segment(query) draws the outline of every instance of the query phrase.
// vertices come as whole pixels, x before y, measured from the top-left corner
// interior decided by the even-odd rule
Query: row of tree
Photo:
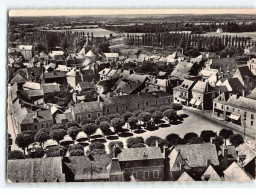
[[[204,50],[213,52],[220,51],[227,47],[245,48],[246,45],[253,45],[253,41],[251,41],[251,38],[238,36],[227,36],[229,35],[223,36],[207,36],[185,33],[178,33],[180,32],[174,33],[164,32],[162,33],[148,33],[140,35],[134,34],[127,34],[126,39],[126,43],[129,45],[141,45],[148,46],[167,47],[169,46],[177,48],[177,47],[181,48],[186,49],[193,47],[200,51]]]

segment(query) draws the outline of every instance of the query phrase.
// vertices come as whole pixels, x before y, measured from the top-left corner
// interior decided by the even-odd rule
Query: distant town
[[[7,112],[7,182],[12,183],[74,182],[123,182],[168,181],[190,182],[195,181],[248,181],[256,179],[256,54],[255,48],[256,34],[256,15],[224,15],[206,15],[188,15],[139,16],[125,16],[117,17],[97,16],[9,17],[7,77],[8,81]]]

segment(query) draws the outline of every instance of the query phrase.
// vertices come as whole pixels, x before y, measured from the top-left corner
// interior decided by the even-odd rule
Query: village
[[[8,83],[7,116],[8,124],[7,137],[8,141],[7,180],[12,183],[37,182],[86,182],[99,181],[106,182],[173,181],[248,181],[256,179],[256,60],[255,41],[247,38],[222,36],[206,38],[202,36],[190,34],[191,32],[160,33],[139,35],[128,34],[123,37],[120,45],[120,37],[109,36],[100,38],[91,33],[72,34],[66,33],[40,32],[35,36],[28,35],[25,44],[20,41],[12,42],[8,48]],[[61,37],[61,41],[49,46],[40,45],[46,37],[53,37],[49,42],[53,42]],[[75,37],[76,46],[69,42],[69,37]],[[224,30],[219,26],[215,33],[222,34]],[[71,44],[74,52],[67,51]],[[31,43],[33,39],[39,41]],[[201,50],[208,47],[208,51]]]

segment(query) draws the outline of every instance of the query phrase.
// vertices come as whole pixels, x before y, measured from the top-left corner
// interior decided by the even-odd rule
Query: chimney
[[[100,104],[101,99],[99,94],[97,97],[97,103]]]
[[[245,97],[246,95],[246,90],[242,90],[242,96]]]
[[[155,147],[160,147],[158,145],[158,141],[156,141]]]
[[[206,90],[205,88],[206,93],[207,93],[209,89],[209,84],[207,80],[206,82]]]
[[[223,162],[224,168],[227,168],[228,166],[228,150],[227,146],[223,146]]]
[[[179,165],[179,170],[181,175],[184,171],[184,163],[182,161]]]
[[[211,165],[212,165],[212,163],[211,159],[208,159],[207,162],[207,167]]]

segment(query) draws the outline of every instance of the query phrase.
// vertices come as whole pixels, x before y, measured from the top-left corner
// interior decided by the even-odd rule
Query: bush
[[[126,140],[127,144],[127,147],[129,148],[133,147],[131,146],[138,143],[143,143],[144,144],[145,143],[143,138],[141,137],[131,137]]]
[[[165,140],[159,137],[155,136],[150,136],[150,137],[146,139],[145,143],[150,147],[156,147],[156,142],[158,142],[158,145],[162,150],[163,146],[167,146],[168,144],[169,143]]]
[[[15,151],[11,151],[8,155],[8,159],[10,160],[15,159],[25,159],[26,158],[24,154],[22,154],[24,153],[18,150],[13,150]]]
[[[84,150],[76,149],[75,150],[71,150],[70,152],[70,156],[84,156]]]
[[[100,123],[103,122],[109,122],[108,118],[104,116],[101,116],[97,118],[95,122],[95,123],[98,127]]]
[[[197,137],[199,136],[195,133],[193,132],[191,132],[186,134],[185,134],[183,138],[187,143],[190,139]]]

